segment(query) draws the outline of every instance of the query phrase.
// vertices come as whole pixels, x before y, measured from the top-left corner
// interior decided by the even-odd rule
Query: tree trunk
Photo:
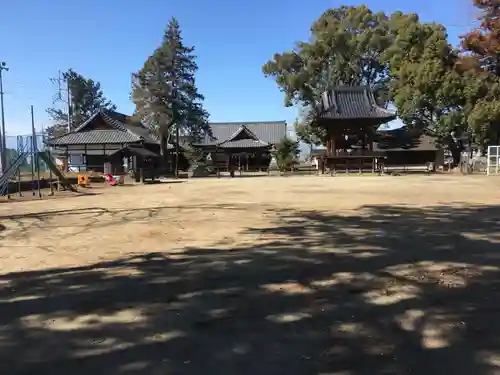
[[[458,164],[459,165],[461,158],[461,153],[463,148],[458,145],[453,145],[455,146],[450,148],[452,149],[450,149],[453,160],[453,165],[455,168]]]
[[[176,138],[175,151],[176,155],[175,156],[175,177],[178,178],[179,176],[179,143],[180,137],[179,130],[179,126],[176,126]]]
[[[161,164],[161,168],[166,171],[168,164],[168,156],[167,139],[163,133],[162,133],[160,137],[160,146]]]

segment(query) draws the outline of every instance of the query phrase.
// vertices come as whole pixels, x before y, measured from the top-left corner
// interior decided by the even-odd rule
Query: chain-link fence
[[[45,172],[49,170],[46,164],[40,159],[34,157],[36,151],[44,151],[45,149],[44,136],[41,134],[37,134],[34,139],[32,135],[6,136],[6,148],[5,152],[6,168],[8,168],[22,153],[29,153],[28,157],[20,164],[19,171],[24,174],[37,170],[37,163],[40,172]]]

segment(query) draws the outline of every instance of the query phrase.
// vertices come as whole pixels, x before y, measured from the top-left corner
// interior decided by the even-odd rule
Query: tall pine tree
[[[198,92],[195,81],[195,74],[198,69],[194,52],[194,47],[188,47],[184,45],[179,24],[176,19],[172,17],[165,32],[162,43],[147,60],[141,70],[133,75],[132,94],[132,99],[136,107],[136,115],[160,137],[161,153],[166,161],[166,144],[173,134],[188,136],[192,139],[199,139],[204,133],[209,132],[208,121],[208,114],[204,109],[202,103],[204,97]]]
[[[100,109],[116,110],[116,106],[110,101],[106,99],[100,85],[100,83],[87,78],[71,69],[67,71],[63,73],[63,78],[68,84],[71,107],[71,113],[70,130],[74,130],[96,112]],[[47,108],[46,111],[53,124],[49,127],[46,130],[49,137],[54,137],[62,135],[66,133],[68,129],[68,109],[52,108]]]

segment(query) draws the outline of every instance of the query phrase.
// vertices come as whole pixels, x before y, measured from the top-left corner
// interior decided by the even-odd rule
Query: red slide
[[[110,174],[104,174],[104,178],[107,183],[111,186],[116,186],[117,184],[117,180]]]
[[[124,184],[124,180],[123,176],[114,176],[110,174],[105,174],[104,177],[106,182],[111,186],[115,186],[122,185]]]

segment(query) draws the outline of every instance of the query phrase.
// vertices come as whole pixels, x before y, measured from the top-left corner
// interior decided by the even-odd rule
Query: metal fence
[[[477,155],[472,155],[468,152],[462,152],[460,159],[460,163],[459,165],[460,171],[464,174],[486,174],[487,170],[487,158],[483,156]]]
[[[8,136],[6,138],[6,168],[8,168],[18,157],[22,153],[26,152],[30,154],[22,164],[19,169],[21,173],[30,173],[34,170],[36,170],[36,163],[35,152],[38,151],[38,152],[46,150],[44,134],[36,134],[34,141],[31,133],[30,135]],[[49,169],[43,160],[38,160],[40,172],[47,172]]]
[[[487,165],[486,169],[488,175],[499,175],[500,173],[500,145],[493,145],[488,147],[487,155],[486,160]]]

